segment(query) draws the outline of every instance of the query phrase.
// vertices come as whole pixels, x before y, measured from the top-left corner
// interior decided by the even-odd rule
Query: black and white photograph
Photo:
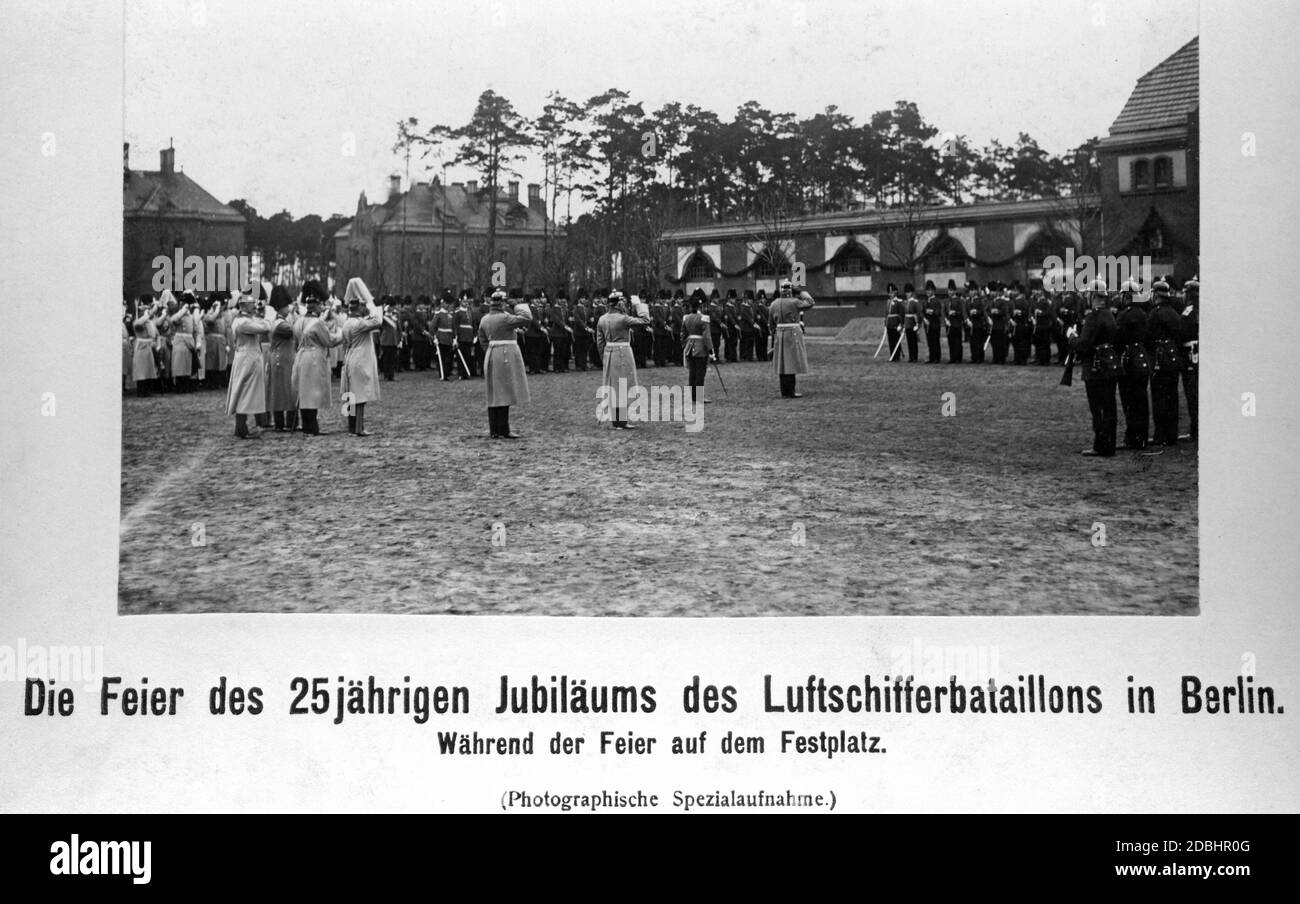
[[[1189,2],[974,4],[935,0],[918,30],[914,4],[789,2],[535,6],[503,5],[130,2],[125,6],[120,614],[254,612],[637,616],[1003,615],[1197,615],[1198,597],[1199,10]]]

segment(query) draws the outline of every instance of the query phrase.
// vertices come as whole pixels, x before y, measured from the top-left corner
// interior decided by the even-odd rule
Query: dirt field
[[[511,426],[526,437],[518,442],[488,441],[483,382],[442,383],[432,374],[403,373],[366,412],[373,438],[351,438],[334,415],[321,417],[328,438],[265,432],[258,441],[237,441],[220,391],[124,400],[120,612],[343,612],[667,616],[1114,614],[1195,614],[1197,610],[1197,448],[1184,444],[1156,458],[1089,459],[1078,454],[1091,440],[1083,386],[1059,387],[1060,368],[890,364],[870,359],[876,345],[811,340],[808,353],[815,374],[799,379],[803,400],[782,400],[768,363],[723,364],[726,396],[710,372],[704,429],[694,434],[673,423],[653,423],[627,433],[596,425],[597,372],[530,377],[533,405],[511,411]],[[685,382],[684,368],[642,370],[642,384]],[[942,393],[955,393],[956,416],[941,415]],[[1093,546],[1095,522],[1104,523],[1106,546]],[[204,545],[191,544],[201,523]]]

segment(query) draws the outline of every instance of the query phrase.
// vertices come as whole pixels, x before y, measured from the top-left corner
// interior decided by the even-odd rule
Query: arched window
[[[1150,189],[1151,185],[1151,169],[1149,160],[1142,158],[1133,161],[1131,165],[1131,176],[1132,188],[1136,190]]]
[[[866,249],[856,242],[850,242],[841,252],[835,261],[835,276],[852,276],[870,274],[872,267],[872,260]]]
[[[789,274],[791,270],[790,263],[784,254],[777,248],[766,247],[758,255],[755,262],[755,276],[762,278],[773,278]]]
[[[717,278],[717,269],[709,257],[703,251],[697,250],[688,261],[683,271],[683,280],[691,281],[711,280]]]
[[[926,252],[924,260],[926,270],[932,272],[940,272],[962,270],[967,266],[968,256],[960,244],[950,236],[942,235],[934,240]]]
[[[1034,239],[1029,242],[1021,253],[1023,264],[1031,269],[1044,267],[1044,263],[1049,257],[1056,256],[1064,259],[1066,251],[1070,243],[1055,239],[1046,232],[1040,232]]]
[[[1171,187],[1173,179],[1173,167],[1172,158],[1165,156],[1155,158],[1153,168],[1153,178],[1155,187],[1160,188]]]

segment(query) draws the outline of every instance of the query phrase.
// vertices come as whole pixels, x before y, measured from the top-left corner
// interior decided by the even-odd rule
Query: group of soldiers
[[[911,284],[905,284],[901,296],[896,285],[889,283],[885,314],[885,331],[877,356],[887,347],[890,361],[901,361],[905,350],[909,361],[919,361],[922,336],[927,346],[925,363],[941,363],[943,346],[946,339],[948,363],[984,363],[988,354],[993,364],[1051,365],[1055,349],[1057,364],[1063,364],[1069,352],[1068,331],[1079,324],[1087,308],[1080,293],[1045,291],[1041,280],[1032,280],[1028,291],[1019,283],[991,282],[982,287],[972,280],[959,290],[954,280],[949,280],[946,292],[940,297],[932,280],[925,283],[924,297],[918,297]]]
[[[1175,293],[1168,279],[1156,279],[1148,293],[1133,280],[1126,281],[1117,293],[1108,292],[1105,282],[1097,279],[1084,294],[1088,308],[1079,326],[1068,331],[1071,354],[1066,367],[1077,357],[1088,396],[1094,440],[1092,446],[1083,450],[1083,455],[1109,457],[1117,452],[1117,393],[1125,421],[1123,449],[1152,456],[1184,439],[1195,442],[1198,438],[1199,281],[1195,276],[1184,283],[1181,293]],[[1184,394],[1190,423],[1188,434],[1179,433],[1180,383]]]
[[[747,291],[742,298],[732,289],[724,299],[715,289],[709,298],[698,289],[689,300],[681,289],[673,293],[663,289],[648,305],[647,323],[633,325],[629,342],[637,367],[683,366],[683,323],[695,300],[705,297],[704,313],[709,317],[711,335],[719,363],[769,360],[772,334],[768,312],[769,301],[763,291]],[[436,300],[428,296],[383,296],[382,306],[394,325],[384,330],[380,340],[391,365],[383,368],[387,378],[396,370],[427,370],[437,366],[444,379],[482,377],[483,350],[475,347],[475,335],[490,302],[467,291],[454,301],[448,295]],[[596,341],[596,324],[609,310],[610,290],[592,292],[583,288],[571,299],[565,290],[550,298],[541,290],[525,301],[533,317],[519,331],[520,348],[528,376],[586,370],[603,367]],[[510,302],[517,303],[523,294],[514,290]]]

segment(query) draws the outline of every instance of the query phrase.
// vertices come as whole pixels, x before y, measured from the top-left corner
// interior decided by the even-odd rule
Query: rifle
[[[1074,352],[1072,349],[1067,355],[1064,366],[1064,371],[1059,385],[1068,387],[1072,385],[1074,357]]]

